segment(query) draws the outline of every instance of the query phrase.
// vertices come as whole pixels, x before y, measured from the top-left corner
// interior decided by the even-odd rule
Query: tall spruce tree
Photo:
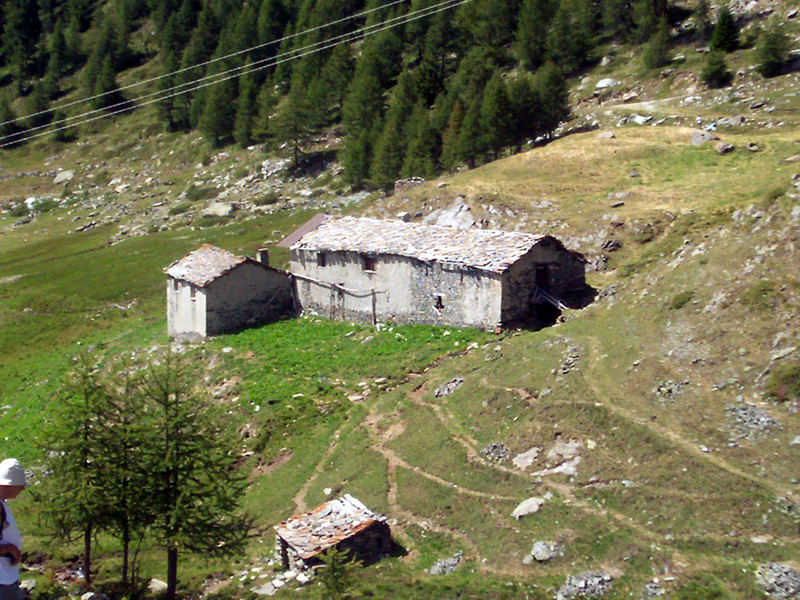
[[[464,107],[460,100],[456,100],[450,113],[448,123],[442,134],[442,148],[441,161],[442,167],[449,170],[454,168],[457,164],[459,160],[459,143],[461,127],[462,127],[465,115]]]
[[[311,112],[306,94],[307,90],[305,83],[299,75],[294,77],[290,92],[280,105],[277,113],[270,123],[270,132],[276,142],[288,144],[291,149],[295,168],[299,167],[300,154],[303,147],[311,138],[313,131],[310,121]]]
[[[497,69],[488,83],[484,92],[481,105],[480,122],[483,133],[485,147],[493,154],[495,160],[499,158],[502,150],[511,143],[513,123],[510,106],[503,81],[499,70]]]
[[[555,63],[564,73],[572,73],[582,66],[591,61],[591,55],[593,48],[593,18],[591,5],[588,0],[560,0],[559,6],[554,15],[547,38],[547,59]]]
[[[239,79],[239,91],[234,122],[234,139],[239,146],[244,148],[250,145],[253,141],[253,131],[257,108],[256,100],[258,90],[254,76],[246,65],[244,73]]]
[[[529,70],[534,71],[543,64],[546,54],[546,43],[549,26],[557,6],[553,0],[525,0],[520,10],[514,45],[515,54],[525,68]]]
[[[782,28],[773,24],[771,27],[766,30],[760,35],[756,49],[756,57],[758,61],[757,69],[759,73],[765,77],[772,77],[781,73],[786,63],[791,43],[789,38]]]
[[[669,27],[665,18],[663,18],[660,23],[655,33],[647,43],[642,54],[644,66],[649,69],[661,68],[669,63],[671,59],[670,54],[670,38]]]
[[[541,127],[540,117],[541,109],[538,95],[531,76],[524,74],[518,74],[510,83],[508,87],[508,93],[513,123],[510,141],[515,147],[517,152],[521,151],[523,145],[526,141],[539,135]]]
[[[724,4],[719,11],[718,16],[711,38],[711,45],[712,49],[720,50],[727,53],[736,50],[739,46],[739,28],[728,6]]]
[[[407,148],[400,176],[406,178],[414,176],[428,178],[435,174],[440,143],[435,130],[431,123],[430,113],[421,99],[415,106],[410,119],[406,127],[407,131]]]
[[[540,128],[540,134],[552,138],[553,134],[560,123],[568,118],[570,113],[568,90],[566,79],[560,69],[552,63],[546,63],[535,75],[535,87],[538,97]]]
[[[481,111],[482,99],[477,96],[470,105],[466,113],[461,127],[459,131],[457,154],[459,161],[466,163],[470,168],[474,168],[479,160],[482,160],[486,150],[485,143],[485,139],[481,125]]]
[[[224,144],[231,136],[235,115],[235,83],[231,80],[216,83],[207,88],[198,123],[198,128],[212,147],[218,147]]]

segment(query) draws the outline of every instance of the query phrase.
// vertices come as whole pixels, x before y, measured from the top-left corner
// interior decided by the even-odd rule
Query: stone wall
[[[354,252],[329,252],[320,257],[320,253],[308,251],[292,251],[291,271],[296,275],[296,292],[300,308],[334,318],[369,322],[373,320],[455,326],[490,329],[500,324],[501,277],[492,273],[435,263],[427,263],[411,258],[394,255],[382,255],[366,257]]]
[[[254,262],[244,262],[207,286],[206,315],[206,335],[213,335],[248,326],[256,325],[271,321],[291,313],[293,304],[291,279],[289,274],[274,269],[266,268]]]
[[[190,339],[199,339],[206,336],[206,295],[204,289],[184,281],[167,277],[167,309],[168,335],[173,338]]]
[[[370,564],[382,557],[390,554],[392,549],[392,543],[390,527],[387,523],[376,521],[368,528],[340,542],[336,547],[339,551],[347,553],[348,560],[356,559],[365,564]],[[321,559],[319,555],[306,559],[301,558],[297,551],[279,536],[276,535],[274,555],[275,560],[285,569],[290,569],[300,572],[321,564]]]

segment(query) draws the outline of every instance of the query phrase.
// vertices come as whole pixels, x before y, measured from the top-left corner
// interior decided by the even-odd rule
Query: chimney
[[[263,264],[269,267],[269,252],[267,247],[262,247],[257,250],[257,260]]]

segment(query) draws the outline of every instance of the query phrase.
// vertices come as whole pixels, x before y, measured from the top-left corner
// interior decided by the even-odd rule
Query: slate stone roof
[[[251,259],[242,256],[238,256],[226,250],[204,243],[201,247],[175,262],[165,269],[166,274],[176,279],[182,280],[197,286],[203,287],[209,284],[239,265]]]
[[[515,232],[469,228],[463,229],[398,221],[389,221],[367,218],[339,217],[328,217],[314,229],[307,232],[292,246],[292,250],[325,251],[351,251],[370,255],[391,254],[413,258],[428,262],[443,262],[501,274],[547,236]],[[550,239],[561,245],[554,237]]]
[[[306,513],[294,516],[275,527],[277,535],[293,548],[304,560],[317,555],[344,540],[370,527],[373,523],[386,521],[386,517],[374,513],[358,500],[346,493],[343,497],[329,501]]]

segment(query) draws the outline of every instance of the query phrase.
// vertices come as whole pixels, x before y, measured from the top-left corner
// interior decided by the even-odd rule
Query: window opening
[[[363,271],[376,271],[376,258],[372,256],[362,255],[363,265]]]
[[[317,255],[317,266],[320,267],[326,267],[327,265],[326,254],[323,252],[319,252]]]
[[[190,291],[190,297],[192,301],[195,301],[196,299],[196,288],[193,286],[191,286]]]
[[[442,310],[444,308],[443,297],[442,295],[436,295],[435,298],[434,304],[434,308],[438,310]]]

